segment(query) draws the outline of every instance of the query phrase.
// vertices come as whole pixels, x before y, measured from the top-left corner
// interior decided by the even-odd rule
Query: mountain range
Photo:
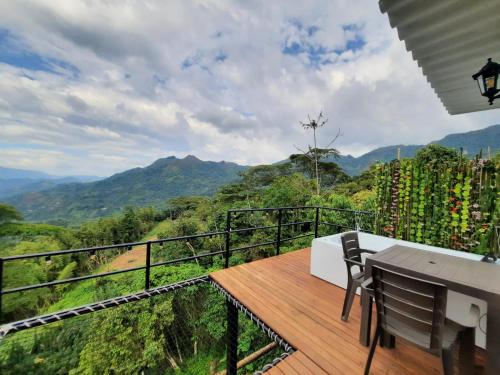
[[[73,223],[112,214],[127,206],[144,206],[148,205],[161,206],[170,198],[185,195],[212,195],[220,186],[238,180],[240,172],[245,171],[248,167],[229,162],[219,162],[203,161],[191,155],[181,159],[173,156],[159,159],[147,167],[131,169],[97,181],[91,181],[97,177],[83,176],[56,177],[39,172],[0,168],[0,199],[17,207],[27,220]],[[433,143],[457,149],[461,148],[470,155],[474,155],[482,149],[484,154],[489,147],[492,155],[500,151],[500,125],[495,125],[481,130],[449,135]],[[386,162],[395,159],[399,148],[401,158],[412,157],[425,145],[397,145],[378,148],[359,157],[343,156],[335,160],[349,175],[358,175],[376,161]]]
[[[149,166],[142,168],[135,168],[95,182],[62,184],[48,189],[10,196],[2,200],[17,207],[27,220],[33,221],[70,222],[74,223],[103,216],[107,216],[127,206],[143,206],[152,205],[159,206],[165,203],[167,199],[183,195],[211,195],[221,186],[238,179],[240,172],[249,168],[234,163],[203,161],[191,155],[180,160],[173,156],[159,159]]]
[[[500,151],[500,124],[490,126],[481,130],[452,134],[448,135],[441,139],[430,143],[460,150],[461,149],[470,156],[474,156],[482,150],[484,157],[490,147],[491,156]],[[399,148],[401,158],[406,158],[413,157],[422,148],[427,145],[392,145],[394,146],[381,147],[364,154],[358,157],[354,157],[350,155],[341,156],[337,159],[330,160],[339,164],[346,173],[352,176],[357,175],[366,170],[369,166],[378,161],[387,162],[397,158]]]
[[[76,182],[87,182],[96,181],[103,178],[102,177],[92,176],[56,176],[41,172],[28,170],[0,167],[0,199],[16,194],[39,191],[51,188],[61,184],[64,184]]]

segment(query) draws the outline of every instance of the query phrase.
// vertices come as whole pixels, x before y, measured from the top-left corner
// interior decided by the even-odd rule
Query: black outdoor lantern
[[[476,74],[472,75],[472,78],[477,81],[481,95],[487,97],[490,105],[494,104],[493,103],[494,99],[500,98],[500,94],[497,95],[500,91],[498,87],[498,78],[500,71],[500,64],[493,62],[491,58],[488,58],[488,61]]]

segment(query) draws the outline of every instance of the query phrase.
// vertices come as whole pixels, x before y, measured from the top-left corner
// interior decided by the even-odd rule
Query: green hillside
[[[441,139],[430,143],[439,144],[443,146],[459,150],[461,148],[469,155],[474,156],[482,150],[484,156],[489,146],[493,155],[500,150],[500,125],[493,125],[480,130],[448,135]],[[397,157],[398,148],[400,148],[401,158],[406,158],[413,157],[425,145],[396,145],[378,148],[363,155],[358,157],[354,157],[350,155],[342,156],[336,161],[346,173],[352,176],[358,175],[365,170],[376,161],[389,162]]]
[[[126,206],[133,206],[162,205],[167,199],[184,195],[212,195],[218,187],[238,179],[239,173],[247,168],[233,163],[223,162],[212,162],[202,161],[193,156],[188,156],[183,159],[172,157],[163,158],[144,168],[135,168],[96,182],[86,183],[75,183],[60,185],[46,190],[17,195],[4,200],[16,206],[23,214],[26,220],[35,221],[48,221],[55,222],[59,221],[74,222],[110,215]]]

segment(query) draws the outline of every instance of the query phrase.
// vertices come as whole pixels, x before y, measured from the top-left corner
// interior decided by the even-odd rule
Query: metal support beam
[[[150,288],[150,277],[151,257],[151,243],[149,240],[146,245],[146,260],[145,279],[145,290],[149,290]]]
[[[227,211],[226,225],[226,229],[225,236],[226,236],[225,241],[225,268],[229,268],[229,259],[231,254],[230,249],[230,244],[231,224],[231,211]]]
[[[276,249],[276,255],[279,255],[280,253],[281,239],[282,219],[282,213],[283,213],[282,209],[279,209],[278,212],[278,225],[277,230]]]
[[[315,219],[314,236],[316,238],[318,238],[319,227],[320,219],[320,207],[316,207],[315,212]]]
[[[227,300],[226,304],[227,308],[227,349],[226,347],[227,355],[227,364],[226,375],[237,375],[237,364],[238,360],[237,358],[238,336],[238,310],[236,306],[228,300]]]

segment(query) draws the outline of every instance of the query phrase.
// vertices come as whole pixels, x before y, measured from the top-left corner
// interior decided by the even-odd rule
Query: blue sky
[[[378,146],[429,142],[450,133],[477,129],[499,122],[497,111],[449,117],[439,101],[374,0],[343,1],[203,1],[93,2],[70,0],[60,2],[36,0],[31,2],[0,2],[0,166],[34,169],[60,175],[75,174],[107,175],[137,166],[144,166],[161,157],[193,154],[205,160],[226,160],[246,164],[268,163],[283,159],[295,151],[294,145],[306,147],[310,137],[298,124],[322,110],[330,120],[320,134],[320,142],[327,143],[341,127],[342,135],[335,145],[342,153],[359,155]]]

